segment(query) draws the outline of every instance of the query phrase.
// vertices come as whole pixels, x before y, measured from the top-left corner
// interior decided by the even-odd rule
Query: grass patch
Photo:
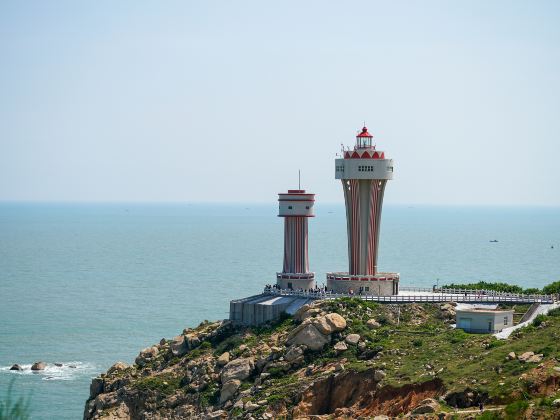
[[[133,387],[139,390],[151,390],[158,391],[165,395],[170,395],[180,388],[181,378],[173,376],[169,374],[164,374],[166,375],[151,376],[139,379],[139,380],[133,383]]]
[[[227,338],[217,345],[215,350],[214,355],[218,356],[222,354],[227,351],[232,351],[230,350],[237,349],[242,343],[243,345],[243,340],[241,336],[237,335],[234,335]]]
[[[506,416],[506,420],[513,420],[521,418],[525,412],[529,407],[529,403],[524,400],[520,400],[511,403],[506,406],[504,410]]]
[[[206,389],[199,394],[199,404],[203,407],[207,407],[215,404],[219,402],[219,398],[220,392],[219,387],[215,383],[211,383]]]

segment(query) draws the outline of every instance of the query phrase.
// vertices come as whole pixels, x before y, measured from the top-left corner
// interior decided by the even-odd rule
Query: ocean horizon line
[[[79,206],[84,205],[128,205],[132,206],[139,205],[153,206],[164,205],[176,206],[195,205],[236,206],[242,206],[251,205],[264,207],[277,205],[276,200],[266,201],[185,201],[180,200],[158,201],[150,201],[132,200],[128,201],[112,200],[6,200],[0,200],[0,205],[75,205]],[[407,207],[412,208],[417,207],[428,208],[432,207],[445,208],[531,208],[560,209],[560,204],[533,203],[529,204],[511,203],[502,203],[498,204],[494,203],[416,203],[386,202],[384,206],[397,207]],[[323,201],[316,204],[320,206],[325,205],[333,206],[336,205],[344,206],[344,201]]]

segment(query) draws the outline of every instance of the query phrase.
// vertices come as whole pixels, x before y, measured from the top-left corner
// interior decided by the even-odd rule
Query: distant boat
[[[496,243],[499,241],[497,240],[493,239],[495,240],[493,240],[488,241],[492,243]]]

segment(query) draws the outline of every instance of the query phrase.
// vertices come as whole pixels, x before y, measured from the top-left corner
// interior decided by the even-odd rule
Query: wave
[[[10,370],[11,366],[0,366],[0,373],[20,375],[35,375],[39,377],[43,380],[72,380],[85,375],[90,375],[97,372],[97,370],[94,364],[86,362],[75,361],[61,362],[62,366],[57,366],[53,363],[47,363],[45,370],[33,371],[31,369],[32,364],[19,364],[23,370],[20,371]]]

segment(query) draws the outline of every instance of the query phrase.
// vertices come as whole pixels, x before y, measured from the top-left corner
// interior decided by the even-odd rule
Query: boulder
[[[552,403],[553,406],[556,407],[560,407],[560,399],[555,399]]]
[[[173,356],[180,357],[184,356],[188,351],[188,346],[186,341],[185,340],[185,336],[181,335],[175,337],[174,338],[170,343],[170,349]]]
[[[305,320],[313,317],[320,314],[321,312],[322,311],[318,308],[311,308],[302,314],[301,319],[302,321],[306,321]]]
[[[15,371],[22,371],[23,369],[19,364],[15,364],[10,367],[10,370]]]
[[[189,333],[185,334],[185,339],[187,346],[188,349],[192,349],[200,345],[201,341],[200,337],[195,333]]]
[[[360,339],[360,335],[358,334],[348,334],[345,339],[346,343],[350,344],[351,345],[357,345]]]
[[[336,343],[334,347],[334,350],[339,353],[346,351],[348,348],[348,347],[344,341],[339,341],[341,342]]]
[[[378,415],[374,417],[373,416],[373,420],[389,420],[391,419],[387,416],[385,415]]]
[[[241,381],[237,379],[231,379],[223,384],[220,395],[220,403],[222,404],[231,399],[235,394],[239,388],[241,384]]]
[[[226,411],[224,410],[218,410],[216,411],[210,412],[205,415],[204,419],[207,420],[226,419],[228,416]]]
[[[534,355],[530,357],[525,361],[528,363],[539,363],[541,362],[543,358],[543,354],[534,354]]]
[[[304,345],[308,348],[313,351],[317,351],[322,349],[329,341],[329,337],[322,334],[314,325],[310,324],[302,324],[291,332],[287,340],[287,344],[290,345],[294,344],[299,345]]]
[[[438,402],[430,398],[423,400],[419,405],[412,410],[411,414],[416,415],[425,414],[429,414],[434,413],[439,410],[440,406]]]
[[[366,326],[370,329],[376,329],[382,326],[381,325],[381,324],[374,319],[370,319],[366,322]]]
[[[507,359],[510,360],[514,360],[516,359],[516,355],[515,352],[510,352],[509,354],[508,352]]]
[[[40,362],[36,362],[31,366],[31,370],[34,371],[44,370],[46,367],[47,366],[45,362],[39,361]]]
[[[94,399],[95,398],[104,391],[104,382],[103,378],[99,377],[97,377],[93,379],[90,385],[90,399]]]
[[[254,368],[254,360],[251,358],[238,358],[240,359],[235,359],[226,364],[222,370],[221,375],[221,379],[224,384],[229,381],[234,379],[243,380],[247,379],[251,374]]]
[[[135,360],[135,363],[140,366],[144,366],[147,362],[151,361],[156,358],[159,352],[158,348],[156,346],[152,346],[142,350]]]
[[[250,412],[255,410],[259,408],[260,407],[259,405],[254,403],[250,401],[249,401],[245,403],[244,407],[245,411],[246,411]]]
[[[386,373],[382,370],[376,370],[374,373],[374,379],[376,382],[380,382],[381,381],[386,377]]]
[[[219,367],[225,366],[230,360],[230,353],[228,352],[224,352],[223,354],[218,357],[217,362],[216,362]]]
[[[312,320],[313,325],[319,330],[322,334],[327,335],[344,330],[346,327],[346,323],[345,319],[341,316],[335,313],[331,313],[324,316],[319,317]]]
[[[338,332],[342,331],[346,328],[347,324],[346,320],[340,315],[336,313],[330,313],[326,315],[325,316],[325,317],[328,323],[331,327],[332,328],[332,332]]]
[[[125,369],[129,368],[129,365],[123,362],[119,362],[121,361],[117,362],[108,369],[107,373],[112,374],[110,373],[114,373],[125,370]]]
[[[304,350],[301,346],[292,345],[285,354],[284,359],[289,362],[293,362],[299,359],[301,360],[303,358]]]
[[[534,352],[528,351],[530,352],[525,352],[518,357],[518,360],[522,362],[526,362],[527,360],[533,356],[534,356]]]
[[[303,314],[308,311],[311,307],[311,305],[307,304],[303,304],[294,314],[294,319],[301,322],[303,319]]]

